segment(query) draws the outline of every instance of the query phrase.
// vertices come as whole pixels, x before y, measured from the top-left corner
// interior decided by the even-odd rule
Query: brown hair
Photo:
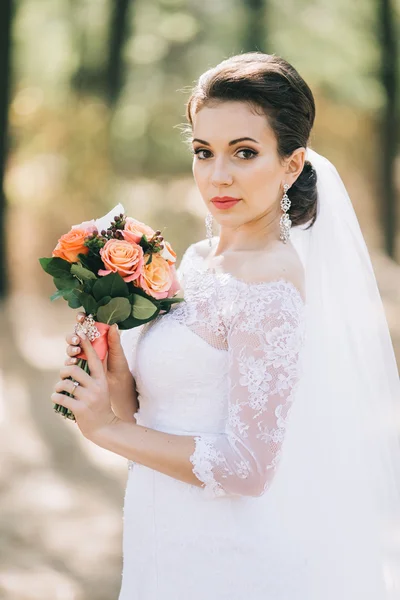
[[[298,147],[306,147],[315,118],[315,104],[313,95],[309,87],[292,65],[280,57],[259,52],[253,52],[234,56],[224,61],[201,75],[191,94],[186,107],[186,116],[191,126],[193,126],[192,118],[203,106],[214,102],[233,101],[247,102],[255,111],[265,115],[276,137],[278,154],[282,158],[289,157]],[[311,220],[310,227],[314,224],[317,213],[317,173],[309,161],[305,161],[303,170],[287,193],[292,204],[288,212],[293,226],[303,225]]]

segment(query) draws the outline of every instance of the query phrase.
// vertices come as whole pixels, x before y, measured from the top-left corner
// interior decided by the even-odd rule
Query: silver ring
[[[74,386],[74,390],[71,394],[72,397],[74,397],[74,392],[75,392],[77,387],[80,385],[78,381],[74,381],[72,382]]]

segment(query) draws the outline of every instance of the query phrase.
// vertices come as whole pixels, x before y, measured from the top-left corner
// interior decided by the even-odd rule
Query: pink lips
[[[211,199],[211,202],[218,208],[223,209],[227,209],[232,207],[240,201],[240,199],[235,198],[226,196],[224,197],[215,197]]]

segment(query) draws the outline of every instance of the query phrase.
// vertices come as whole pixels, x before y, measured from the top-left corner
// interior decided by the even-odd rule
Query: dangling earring
[[[206,232],[207,240],[208,238],[210,248],[212,247],[212,243],[213,231],[212,227],[213,223],[213,218],[212,213],[208,212],[205,218]]]
[[[280,204],[283,211],[283,215],[281,216],[280,223],[280,238],[285,244],[289,240],[290,234],[290,229],[292,223],[287,212],[291,206],[291,202],[287,194],[287,190],[289,189],[289,185],[285,183],[283,187],[284,189],[284,194]]]

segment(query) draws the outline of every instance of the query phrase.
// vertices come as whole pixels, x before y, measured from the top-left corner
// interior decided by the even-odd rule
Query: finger
[[[64,391],[69,393],[73,395],[77,400],[82,400],[84,396],[84,389],[81,385],[75,386],[72,380],[68,379],[62,379],[56,383],[54,387],[55,392],[60,393]]]
[[[80,367],[76,365],[68,365],[60,368],[60,375],[61,379],[65,379],[71,376],[75,380],[79,382],[81,386],[86,387],[90,386],[91,380],[91,376],[87,373]]]
[[[78,345],[79,346],[68,345],[66,349],[66,353],[71,357],[78,355],[81,351],[81,347]]]
[[[86,317],[86,313],[81,311],[76,315],[76,319],[78,323],[82,323]]]
[[[67,343],[71,345],[79,345],[80,341],[78,335],[77,337],[76,333],[69,333],[71,334],[67,334],[65,340],[66,338]]]
[[[70,396],[65,396],[67,395],[55,392],[51,394],[51,399],[53,403],[58,404],[65,407],[69,409],[73,412],[75,416],[79,416],[80,412],[83,407],[83,403]]]
[[[89,369],[92,377],[99,379],[104,376],[104,372],[103,365],[99,357],[93,347],[90,341],[87,337],[83,332],[79,332],[78,334],[81,340],[81,347],[85,354],[87,358]]]
[[[64,365],[70,365],[77,364],[78,360],[76,357],[70,357],[65,360]]]

